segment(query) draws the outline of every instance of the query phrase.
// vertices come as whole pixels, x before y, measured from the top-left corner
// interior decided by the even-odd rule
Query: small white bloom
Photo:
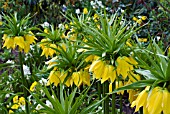
[[[119,0],[112,0],[112,3],[119,2]]]
[[[121,13],[124,13],[125,12],[122,8],[121,11]]]
[[[5,98],[9,98],[10,96],[10,94],[6,94],[5,97]]]
[[[46,105],[51,108],[53,108],[53,107],[52,103],[48,100],[46,100]]]
[[[39,110],[43,108],[43,106],[39,104],[36,106],[36,110]]]
[[[92,1],[89,3],[93,6],[97,4],[93,1]]]
[[[9,60],[5,63],[9,63],[14,64],[14,61],[10,60]]]
[[[41,80],[39,80],[39,83],[43,85],[46,85],[47,83],[47,79],[41,78]]]
[[[102,6],[102,1],[97,1],[97,4],[100,6]]]
[[[62,29],[63,30],[64,30],[64,26],[61,22],[58,26],[58,28]]]
[[[158,41],[162,38],[159,36],[156,37],[157,41]]]
[[[31,74],[28,66],[24,65],[23,66],[24,74],[26,75]]]
[[[80,14],[80,9],[76,9],[75,13],[78,14]]]
[[[41,25],[43,28],[48,27],[51,25],[47,22],[45,22],[42,24]]]

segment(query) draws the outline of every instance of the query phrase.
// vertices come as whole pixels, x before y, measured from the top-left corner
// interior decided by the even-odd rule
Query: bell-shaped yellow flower
[[[56,52],[57,51],[53,50],[58,47],[54,44],[50,44],[49,51],[49,55],[52,57]],[[54,49],[52,49],[53,47]]]
[[[14,39],[14,43],[20,47],[18,48],[24,49],[25,46],[24,37],[20,36],[15,36]]]
[[[136,90],[130,90],[126,91],[129,93],[129,99],[128,97],[130,104],[131,102],[132,104],[133,100],[134,102],[137,97],[138,91]]]
[[[118,89],[120,87],[124,86],[123,82],[121,81],[116,81],[116,89]],[[123,90],[119,92],[116,93],[120,95],[121,93],[123,96],[124,92]]]
[[[132,102],[131,108],[132,107],[136,106],[135,112],[136,112],[140,109],[139,108],[143,106],[144,107],[146,107],[147,99],[148,95],[148,91],[150,87],[148,86],[141,92],[140,92],[136,100]]]
[[[83,14],[88,14],[88,9],[86,8],[83,9]]]
[[[7,47],[7,49],[13,48],[14,50],[15,46],[13,37],[5,37],[4,40],[5,41],[3,46],[4,47],[2,48]]]
[[[25,99],[24,97],[20,97],[19,100],[19,104],[23,106],[24,105],[26,104]]]
[[[47,86],[53,83],[54,83],[55,87],[56,85],[57,87],[60,82],[60,79],[59,78],[61,74],[60,71],[51,71],[49,76],[48,79]]]
[[[35,39],[36,41],[37,39],[31,31],[29,31],[29,34],[27,34],[24,36],[27,43],[30,44],[35,43]]]
[[[131,82],[135,82],[140,80],[140,75],[138,74],[133,73],[135,72],[130,71],[128,75],[129,79]]]
[[[90,86],[90,76],[89,72],[85,70],[86,71],[82,71],[81,75],[82,73],[81,77],[84,85],[85,83],[86,85]]]
[[[80,84],[81,82],[82,84],[82,80],[80,80],[80,72],[73,72],[72,77],[74,83],[78,88]]]
[[[108,67],[109,71],[108,76],[110,79],[110,80],[112,84],[115,80],[117,75],[116,76],[116,71],[114,66],[110,65]]]
[[[128,63],[130,61],[129,58],[124,56],[125,57],[118,57],[116,61],[118,64],[117,68],[117,72],[118,76],[121,74],[124,80],[125,79],[126,79],[127,76],[129,71],[133,70],[134,68],[132,67],[134,66]]]
[[[17,94],[14,98],[13,96],[13,103],[15,103],[15,104],[19,102]]]
[[[101,84],[105,82],[105,81],[109,79],[109,74],[108,76],[109,70],[109,65],[105,65],[105,66],[102,72],[103,72],[102,76],[101,77]]]
[[[148,97],[147,107],[149,114],[157,114],[155,113],[160,114],[162,110],[162,106],[160,105],[162,105],[163,93],[163,92],[160,87],[155,87],[152,91]]]
[[[72,88],[73,82],[72,76],[70,76],[65,83],[67,87],[70,87],[71,86]]]
[[[11,109],[18,109],[19,108],[19,104],[16,104],[12,105]]]
[[[170,107],[169,103],[170,99],[170,95],[169,91],[165,88],[163,91],[163,95],[162,104],[163,113],[166,114],[170,114],[170,108],[169,105]]]
[[[32,84],[30,87],[30,91],[33,91],[31,92],[35,91],[35,88],[38,83],[36,81],[33,83]]]

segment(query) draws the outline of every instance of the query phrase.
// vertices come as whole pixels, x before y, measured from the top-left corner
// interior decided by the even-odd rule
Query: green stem
[[[107,97],[104,101],[104,114],[109,114],[109,97]],[[109,94],[109,82],[107,80],[105,83],[104,81],[103,90],[104,96],[103,96],[104,98],[107,94],[108,92]]]
[[[122,111],[123,108],[123,106],[122,99],[123,95],[120,94],[120,114],[122,114],[123,109]]]
[[[100,82],[97,82],[98,94],[100,100],[101,98],[102,94],[101,96],[102,92],[101,93],[102,86]]]
[[[113,93],[112,96],[112,114],[116,114],[116,110],[115,103],[116,99],[115,98],[115,93]],[[115,88],[115,80],[113,84],[112,82],[112,92]]]
[[[26,80],[24,76],[24,71],[23,71],[23,60],[22,59],[24,59],[22,58],[22,53],[21,52],[19,52],[20,70],[21,71],[21,79],[22,79],[23,91],[24,92],[24,98],[27,99],[27,95],[28,94],[26,88],[28,88],[28,85]],[[28,103],[26,102],[25,109],[26,109],[26,114],[29,114],[29,107],[28,107]],[[26,86],[24,87],[24,86]],[[25,88],[25,87],[27,87]]]

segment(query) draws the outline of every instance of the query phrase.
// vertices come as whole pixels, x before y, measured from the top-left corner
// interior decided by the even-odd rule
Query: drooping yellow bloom
[[[48,34],[48,32],[49,34],[48,29],[44,29],[44,33]]]
[[[138,38],[138,41],[141,42],[147,42],[147,38]]]
[[[170,114],[170,108],[169,105],[170,107],[169,103],[170,99],[170,95],[169,91],[165,88],[163,91],[163,95],[162,104],[163,113],[166,114]]]
[[[14,98],[13,96],[13,103],[18,103],[19,102],[17,94]]]
[[[15,36],[14,39],[14,43],[20,47],[18,48],[24,49],[25,46],[24,37],[20,36]]]
[[[142,16],[141,18],[142,20],[146,20],[148,18],[146,16]]]
[[[23,105],[22,106],[26,104],[25,99],[24,97],[20,97],[19,100],[19,105]]]
[[[105,81],[109,79],[109,75],[108,77],[109,71],[109,65],[105,65],[105,66],[102,72],[103,72],[102,77],[101,75],[102,80],[101,78],[101,84],[105,82]]]
[[[116,76],[116,71],[114,66],[110,65],[108,66],[109,68],[108,67],[109,71],[108,76],[110,79],[110,80],[112,84],[115,80],[117,75]]]
[[[127,76],[129,71],[133,70],[134,69],[132,64],[128,63],[132,61],[128,58],[129,57],[122,56],[124,57],[118,57],[116,61],[118,63],[117,70],[116,69],[118,76],[121,74],[124,80]]]
[[[146,107],[147,100],[149,88],[151,87],[147,86],[143,91],[138,94],[140,95],[138,95],[136,100],[132,102],[131,108],[132,107],[136,106],[135,112],[136,112],[140,109],[139,108],[143,106],[144,107]]]
[[[3,38],[5,38],[3,40],[5,41],[3,46],[4,47],[2,48],[7,47],[7,49],[13,48],[14,50],[15,46],[13,37],[7,37],[5,34]]]
[[[133,17],[132,20],[137,21],[138,19],[139,18]]]
[[[65,83],[67,87],[70,87],[71,86],[72,88],[73,82],[72,76],[70,76]]]
[[[60,71],[51,71],[49,76],[48,79],[47,86],[53,83],[54,83],[55,87],[56,85],[57,87],[60,82],[60,79],[59,78],[61,74]]]
[[[90,75],[88,71],[84,70],[84,72],[83,70],[81,74],[83,75],[81,76],[83,84],[85,84],[89,86],[90,86]]]
[[[68,24],[65,24],[65,29],[68,30],[69,30],[69,28]]]
[[[130,71],[128,75],[129,78],[131,82],[135,82],[140,80],[140,75],[138,74],[133,73],[135,72]]]
[[[33,83],[32,84],[30,87],[30,91],[33,91],[31,92],[35,91],[35,88],[38,83],[36,81]]]
[[[14,114],[14,111],[10,110],[9,109],[9,114]]]
[[[133,100],[134,102],[137,97],[138,91],[136,90],[130,90],[126,91],[129,93],[129,99],[128,97],[130,104],[131,102],[132,104]]]
[[[12,105],[11,109],[18,109],[19,108],[19,104],[16,104]]]
[[[121,81],[116,81],[116,89],[120,88],[120,87],[124,86],[123,82]],[[124,92],[123,90],[119,92],[116,93],[120,95],[121,93],[123,96]]]
[[[29,33],[24,36],[25,39],[28,44],[36,43],[35,40],[38,40],[35,36],[30,30]]]
[[[83,9],[83,14],[88,14],[88,9],[86,8]]]
[[[53,44],[49,42],[51,40],[47,39],[42,39],[41,42],[40,47],[41,47],[43,51],[41,55],[41,56],[45,55],[47,59],[49,55],[50,56],[52,57],[55,53],[56,53],[55,48],[57,48],[56,44]]]
[[[138,19],[136,22],[139,24],[143,23],[142,22],[142,19]]]
[[[162,105],[163,93],[163,92],[160,87],[155,87],[152,91],[148,97],[147,107],[149,114],[160,114],[162,110],[162,106],[160,105]]]

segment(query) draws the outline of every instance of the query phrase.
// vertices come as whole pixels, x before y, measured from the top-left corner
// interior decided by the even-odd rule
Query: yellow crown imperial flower
[[[137,21],[139,19],[135,17],[132,18],[133,21]]]
[[[136,22],[139,24],[143,23],[142,22],[142,19],[138,19]]]
[[[142,20],[146,20],[148,18],[146,16],[142,16],[141,18]]]
[[[48,79],[47,86],[53,83],[55,83],[53,84],[57,87],[60,82],[60,79],[59,78],[61,74],[60,71],[51,71],[49,76]]]
[[[155,114],[156,113],[160,114],[162,110],[162,106],[160,106],[162,103],[163,96],[163,92],[160,87],[155,87],[151,92],[149,96],[148,97],[147,108],[149,113],[151,114]]]
[[[25,45],[23,44],[25,44],[24,39],[24,37],[20,36],[15,36],[14,39],[14,43],[20,47],[18,48],[24,49]]]
[[[136,100],[132,102],[131,107],[137,106],[136,107],[135,111],[136,113],[139,109],[139,108],[143,106],[144,107],[146,107],[147,100],[149,88],[151,87],[147,86],[142,92],[140,92]]]
[[[88,9],[86,8],[83,9],[83,14],[88,14]]]
[[[32,85],[30,87],[30,91],[33,91],[31,92],[35,91],[35,88],[38,83],[39,82],[34,81],[36,82],[32,83]]]
[[[19,104],[23,106],[24,105],[26,104],[25,99],[24,97],[20,97],[19,100]]]
[[[15,45],[13,37],[6,37],[8,36],[4,34],[3,39],[5,41],[3,45],[3,49],[5,47],[7,47],[7,49],[13,48],[14,50],[15,46]]]
[[[16,104],[12,105],[11,109],[18,109],[19,108],[19,104]]]
[[[13,103],[18,103],[19,102],[17,94],[14,98],[13,96]]]

